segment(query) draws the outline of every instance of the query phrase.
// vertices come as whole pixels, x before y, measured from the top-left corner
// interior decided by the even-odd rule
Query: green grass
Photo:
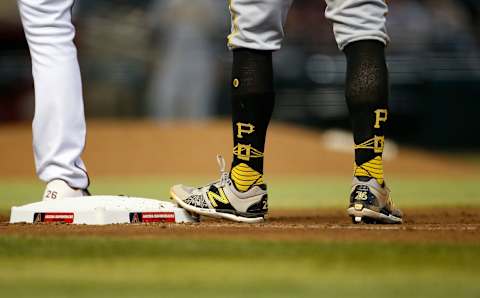
[[[0,296],[5,297],[240,297],[409,297],[449,297],[480,297],[480,244],[446,244],[442,243],[420,244],[391,244],[370,242],[286,241],[270,241],[231,239],[225,240],[117,238],[80,236],[62,237],[9,236],[0,234]],[[350,182],[348,178],[303,177],[269,178],[270,204],[273,208],[300,208],[345,207]],[[477,177],[455,181],[433,178],[420,180],[399,178],[390,179],[395,201],[403,207],[480,205],[480,192]],[[203,184],[210,180],[201,178],[152,177],[148,178],[98,178],[90,189],[94,194],[123,194],[166,199],[170,185],[179,182]],[[5,180],[0,183],[0,212],[7,215],[11,206],[38,201],[44,185],[32,180]]]
[[[360,243],[292,242],[249,240],[215,240],[121,239],[85,237],[79,238],[0,237],[0,290],[3,297],[331,297],[480,297],[478,278],[480,271],[480,245],[402,244],[397,245]]]
[[[478,184],[480,177],[471,177],[473,178],[455,180],[438,178],[413,179],[403,178],[393,178],[389,180],[393,198],[400,207],[467,206],[480,206],[480,188]],[[348,177],[332,177],[330,178],[310,176],[306,177],[291,177],[287,178],[275,177],[269,179],[270,203],[271,208],[305,208],[344,207],[349,190],[350,181]],[[90,189],[95,194],[124,194],[151,198],[168,199],[168,190],[170,186],[179,182],[188,183],[195,185],[202,185],[209,182],[208,178],[150,177],[146,178],[100,178],[95,180]],[[12,205],[20,205],[31,202],[38,201],[43,190],[43,184],[36,181],[13,180],[0,182],[0,213],[7,214]]]

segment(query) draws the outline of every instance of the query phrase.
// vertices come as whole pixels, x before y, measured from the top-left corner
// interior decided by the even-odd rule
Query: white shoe
[[[233,184],[228,172],[225,172],[225,160],[220,156],[216,156],[220,167],[221,175],[221,179],[203,187],[197,188],[181,185],[176,185],[171,188],[170,192],[171,198],[175,200],[179,206],[195,214],[218,218],[223,218],[238,222],[253,223],[262,222],[268,210],[268,202],[267,189],[265,184],[256,185],[245,192],[238,191]]]
[[[66,198],[70,197],[74,197],[89,196],[90,194],[88,190],[71,188],[64,180],[56,179],[49,182],[46,187],[42,199],[43,201],[50,200],[54,200]]]

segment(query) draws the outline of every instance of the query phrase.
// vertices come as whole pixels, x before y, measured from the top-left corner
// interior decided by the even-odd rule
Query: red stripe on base
[[[56,222],[69,223],[69,224],[73,223],[74,219],[74,213],[50,212],[52,213],[44,213],[44,218],[43,222]]]
[[[173,212],[143,212],[142,215],[142,222],[148,223],[157,222],[175,222],[175,213]]]

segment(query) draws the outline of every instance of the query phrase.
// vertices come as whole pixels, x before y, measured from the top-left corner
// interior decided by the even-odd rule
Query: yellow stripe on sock
[[[230,175],[232,180],[234,183],[236,188],[240,191],[246,191],[255,185],[263,184],[263,175],[253,169],[245,163],[240,163],[233,168]]]
[[[379,160],[373,159],[369,161],[369,164],[372,165],[378,165],[382,166],[383,162],[382,164],[382,160]]]
[[[235,169],[233,169],[232,172],[232,174],[236,175],[239,179],[248,180],[254,179],[255,181],[259,176],[260,174],[257,172],[251,172],[239,171]]]
[[[240,168],[236,168],[235,171],[245,173],[257,173],[256,171],[251,168],[242,168],[238,167]]]
[[[362,168],[368,172],[374,173],[381,174],[383,173],[383,169],[378,169],[372,168],[365,166],[362,165],[361,168]]]
[[[239,175],[233,174],[232,172],[231,176],[233,180],[237,183],[242,184],[251,184],[258,180],[259,176],[256,176],[251,178],[243,179],[243,177]]]
[[[371,177],[376,179],[378,183],[382,185],[384,182],[383,161],[381,156],[378,156],[373,159],[359,166],[354,163],[354,176],[356,176]]]
[[[255,171],[254,173],[239,172],[234,170],[232,170],[231,175],[231,177],[237,179],[238,181],[242,181],[251,182],[255,181],[262,177],[262,174],[259,173]]]

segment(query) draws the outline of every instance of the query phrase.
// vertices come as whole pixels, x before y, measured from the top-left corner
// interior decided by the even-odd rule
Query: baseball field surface
[[[249,225],[206,219],[196,224],[169,224],[165,223],[99,226],[74,226],[63,224],[9,225],[10,207],[39,200],[44,186],[34,178],[30,125],[0,126],[0,297],[350,297],[480,297],[480,157],[440,154],[392,145],[385,162],[386,176],[394,201],[405,211],[405,223],[401,225],[353,225],[345,213],[352,168],[352,154],[342,132],[320,132],[276,123],[271,126],[266,151],[266,178],[269,188],[270,215],[265,223]],[[122,194],[167,200],[169,187],[177,183],[202,185],[219,178],[215,155],[220,152],[229,160],[231,149],[231,130],[228,120],[199,123],[96,122],[89,123],[85,158],[92,182],[90,191],[95,194]]]

